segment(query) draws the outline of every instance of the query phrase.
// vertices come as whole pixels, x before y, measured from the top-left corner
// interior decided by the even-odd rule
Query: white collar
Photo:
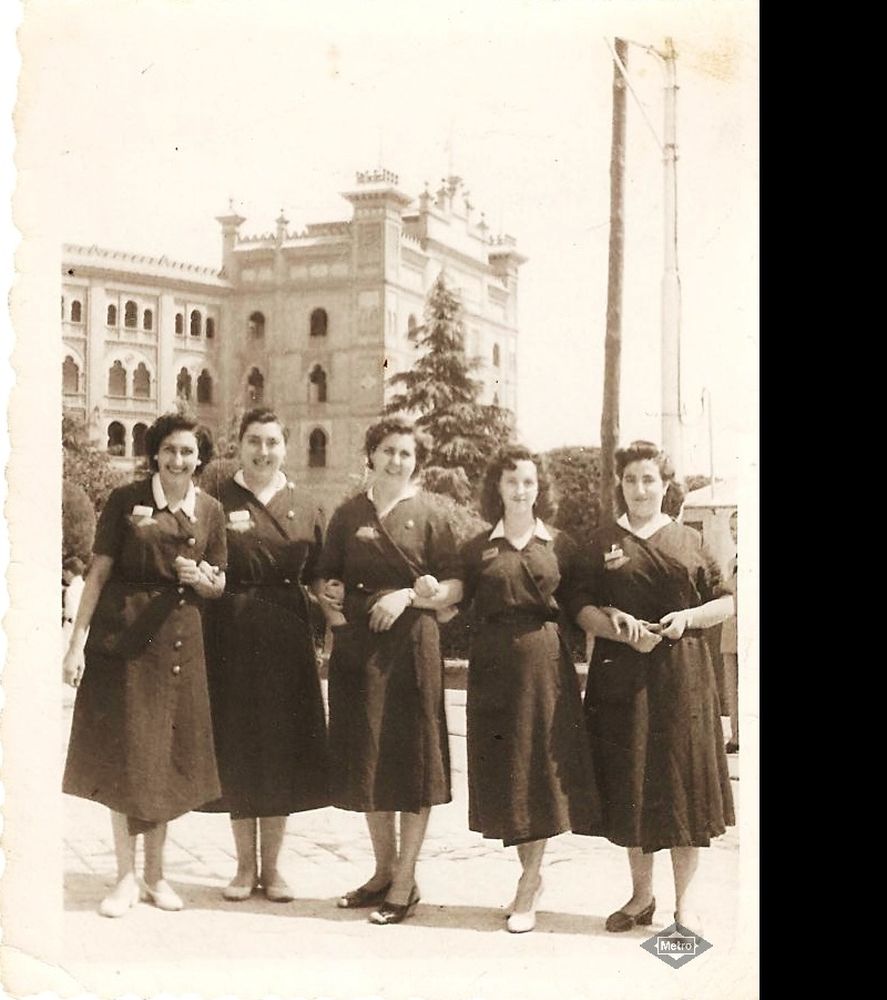
[[[629,522],[627,513],[622,514],[617,520],[617,524],[630,532],[637,537],[644,539],[648,539],[659,530],[672,522],[672,518],[663,512],[660,512],[644,525],[636,529]]]
[[[156,508],[160,510],[168,508],[172,514],[181,509],[192,520],[195,516],[195,508],[197,492],[193,481],[189,482],[188,488],[183,500],[173,508],[168,502],[162,486],[159,473],[154,473],[151,482],[153,496]]]
[[[524,548],[527,542],[533,537],[546,541],[553,541],[552,536],[541,519],[537,517],[535,523],[531,532],[526,535],[526,540],[520,548]],[[504,519],[500,519],[489,535],[490,540],[505,538]]]
[[[258,492],[253,491],[246,483],[244,474],[241,468],[233,476],[235,483],[253,494],[264,506],[282,489],[289,484],[286,477],[280,469],[276,471],[270,483],[264,488]]]

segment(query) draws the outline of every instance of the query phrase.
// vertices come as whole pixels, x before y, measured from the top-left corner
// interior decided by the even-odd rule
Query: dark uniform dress
[[[114,490],[103,509],[96,532],[94,553],[114,558],[112,572],[102,591],[92,619],[85,651],[85,669],[77,692],[63,785],[64,792],[101,803],[147,825],[175,818],[220,794],[213,742],[205,663],[201,615],[204,602],[191,587],[178,586],[173,560],[180,555],[225,569],[226,560],[224,517],[218,502],[197,490],[193,520],[181,510],[156,509],[150,478]],[[151,510],[150,516],[133,512],[137,505]]]
[[[590,666],[585,701],[592,753],[604,806],[605,835],[616,844],[649,852],[672,847],[705,847],[735,821],[713,664],[702,629],[688,629],[679,641],[664,640],[650,653],[642,654],[621,643],[597,638]],[[645,540],[614,523],[597,531],[590,548],[585,602],[601,607],[614,607],[653,623],[669,612],[693,608],[725,594],[716,562],[704,547],[698,531],[671,521]]]
[[[592,834],[599,820],[599,805],[583,717],[580,688],[575,668],[557,621],[561,610],[571,614],[578,610],[573,602],[577,549],[567,535],[548,529],[536,533],[521,551],[503,537],[491,538],[487,531],[467,543],[463,549],[466,603],[473,600],[474,610],[468,678],[467,737],[470,828],[490,838],[502,839],[506,845],[551,837],[568,830]]]
[[[228,546],[228,566],[225,595],[211,607],[206,620],[207,655],[216,750],[223,797],[205,807],[205,811],[227,811],[235,818],[278,816],[328,805],[328,764],[325,714],[304,583],[313,578],[322,540],[322,516],[311,498],[289,481],[264,505],[252,492],[231,479],[221,485],[218,495],[225,511]]]
[[[451,800],[449,748],[444,703],[443,661],[435,612],[408,607],[387,632],[374,633],[368,629],[368,614],[374,602],[385,593],[412,586],[418,576],[431,573],[439,580],[461,578],[461,565],[454,537],[446,518],[420,493],[402,500],[381,519],[367,494],[361,494],[340,506],[331,519],[319,567],[320,577],[343,580],[346,590],[344,613],[348,624],[333,627],[333,646],[329,669],[329,692],[332,804],[354,811],[415,811]]]

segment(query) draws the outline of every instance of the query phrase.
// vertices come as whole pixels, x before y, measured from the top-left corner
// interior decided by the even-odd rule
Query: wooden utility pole
[[[611,193],[610,206],[609,255],[606,326],[604,361],[604,383],[601,425],[601,519],[605,520],[613,515],[615,490],[615,451],[618,446],[622,302],[623,295],[624,247],[624,189],[626,122],[626,85],[621,71],[627,67],[627,41],[617,38],[615,44],[610,181]]]

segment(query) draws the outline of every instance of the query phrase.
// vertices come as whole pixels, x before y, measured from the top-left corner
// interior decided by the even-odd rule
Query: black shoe
[[[638,914],[632,915],[626,913],[622,910],[616,911],[606,919],[606,931],[617,933],[627,931],[636,926],[649,926],[652,922],[656,904],[654,897],[650,905]]]
[[[391,882],[389,882],[377,889],[370,889],[366,886],[362,886],[346,894],[337,901],[338,908],[362,908],[373,907],[383,903],[391,886]]]
[[[738,754],[739,750],[739,745],[738,741],[734,741],[730,740],[725,746],[725,750],[728,755]]]
[[[411,916],[420,900],[418,887],[414,885],[407,903],[402,905],[384,901],[381,906],[370,914],[369,921],[378,925],[396,924]]]

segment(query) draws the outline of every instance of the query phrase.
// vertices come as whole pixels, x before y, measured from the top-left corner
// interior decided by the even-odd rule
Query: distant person
[[[118,881],[98,909],[103,916],[120,917],[139,901],[140,891],[161,910],[181,910],[183,901],[163,877],[163,851],[168,821],[221,794],[213,745],[201,616],[204,600],[219,597],[225,584],[226,544],[223,512],[218,502],[196,488],[192,476],[212,455],[211,438],[195,421],[173,413],[159,417],[145,433],[150,476],[113,490],[101,513],[95,537],[94,553],[63,665],[65,681],[78,688],[63,784],[64,792],[107,805],[111,811]],[[144,834],[144,881],[141,887],[135,873],[136,835]]]
[[[736,510],[730,514],[729,527],[735,553],[729,560],[725,584],[734,596],[734,612],[722,625],[720,648],[722,663],[722,669],[719,674],[719,689],[722,713],[729,715],[731,728],[730,739],[726,745],[727,754],[739,753],[739,741],[737,616],[736,612],[738,560],[736,549],[738,541],[738,515]]]
[[[285,475],[287,429],[271,409],[261,408],[248,411],[239,423],[240,469],[220,486],[218,496],[225,512],[228,556],[226,592],[209,610],[205,628],[215,744],[223,797],[204,809],[229,811],[237,855],[237,872],[222,894],[227,900],[244,901],[259,887],[271,902],[290,902],[295,894],[277,867],[288,814],[323,807],[329,803],[326,722],[305,583],[313,578],[322,542],[322,523],[315,500]]]
[[[517,848],[523,871],[505,923],[511,933],[532,931],[543,886],[541,867],[548,839],[568,830],[589,834],[599,818],[599,806],[583,717],[580,688],[567,640],[561,633],[558,619],[574,610],[578,550],[572,540],[543,521],[554,513],[542,461],[520,445],[503,448],[489,464],[482,489],[481,514],[494,525],[464,545],[465,600],[473,605],[467,699],[467,728],[469,828]]]
[[[701,908],[692,888],[698,864],[698,851],[735,822],[712,659],[702,631],[723,621],[733,612],[733,598],[722,584],[718,567],[696,531],[676,522],[663,511],[663,502],[674,475],[669,460],[653,443],[638,441],[616,452],[617,498],[622,515],[596,531],[589,550],[586,604],[579,615],[580,624],[597,637],[589,670],[585,701],[592,754],[602,800],[605,836],[628,849],[633,891],[627,902],[607,918],[606,928],[613,933],[651,924],[656,907],[652,881],[654,852],[670,849],[675,884],[675,919],[690,930],[702,934]]]
[[[329,670],[329,708],[332,803],[340,808],[365,813],[375,856],[375,869],[369,881],[339,898],[340,908],[371,908],[370,921],[378,925],[397,924],[411,915],[420,899],[414,873],[432,806],[451,801],[450,764],[444,698],[444,672],[436,612],[459,602],[462,598],[461,565],[450,524],[412,481],[427,452],[427,443],[414,426],[398,418],[384,418],[366,430],[365,448],[371,480],[370,488],[343,503],[332,516],[318,570],[318,590],[334,635]],[[338,584],[323,581],[344,583],[344,601]],[[399,838],[395,823],[400,812]]]

